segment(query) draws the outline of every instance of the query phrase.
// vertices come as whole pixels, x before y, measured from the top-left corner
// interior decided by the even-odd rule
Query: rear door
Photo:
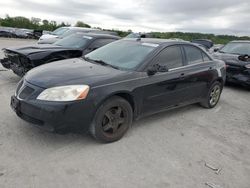
[[[185,76],[185,83],[188,87],[187,88],[184,92],[186,93],[184,94],[182,100],[185,101],[195,101],[205,97],[208,91],[208,87],[210,83],[213,79],[213,75],[215,70],[213,69],[212,60],[204,51],[197,47],[193,45],[190,45],[186,44],[188,45],[183,45],[183,49],[185,56],[185,69],[183,72]]]

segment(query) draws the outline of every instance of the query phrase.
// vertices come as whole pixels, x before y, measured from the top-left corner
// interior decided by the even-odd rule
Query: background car
[[[0,37],[12,38],[16,38],[17,37],[15,33],[14,32],[14,28],[6,27],[0,27]]]
[[[204,49],[205,47],[207,51],[211,48],[212,48],[214,44],[211,40],[205,39],[195,39],[190,42],[198,44],[203,45]]]
[[[43,44],[31,46],[26,46],[15,48],[8,48],[4,49],[5,58],[0,60],[2,64],[5,68],[10,69],[19,76],[23,76],[26,72],[33,68],[43,64],[48,63],[55,61],[69,58],[80,57],[98,48],[116,40],[120,39],[120,37],[112,36],[113,35],[82,33],[78,33],[67,37],[58,41],[53,44]]]
[[[77,129],[83,131],[89,131],[97,139],[104,142],[111,142],[119,140],[126,132],[131,125],[133,120],[161,111],[193,103],[198,103],[207,108],[213,108],[218,103],[225,79],[225,62],[212,59],[204,50],[193,44],[188,42],[154,39],[123,39],[107,45],[88,54],[83,58],[77,58],[65,60],[41,66],[28,72],[19,84],[14,95],[11,100],[11,105],[13,109],[19,117],[38,126],[39,127],[51,131],[59,131]]]
[[[98,29],[87,28],[77,27],[61,27],[57,29],[49,34],[45,34],[40,37],[38,41],[38,44],[51,44],[59,40],[60,39],[64,38],[75,33],[80,32],[88,33],[94,31],[101,31]]]
[[[231,83],[230,82],[239,84],[248,88],[250,88],[250,57],[249,59],[250,53],[250,41],[232,41],[223,47],[215,53],[213,55],[214,58],[222,60],[226,63],[227,67],[227,82]]]

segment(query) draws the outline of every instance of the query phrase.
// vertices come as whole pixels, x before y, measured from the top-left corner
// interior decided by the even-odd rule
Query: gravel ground
[[[198,105],[193,105],[154,115],[135,122],[132,128],[121,141],[110,144],[100,144],[87,135],[67,134],[63,136],[42,131],[19,119],[9,106],[10,98],[14,91],[19,78],[10,71],[6,71],[0,65],[0,184],[0,188],[9,188],[13,187],[26,188],[84,187],[131,188],[150,188],[154,187],[165,188],[209,188],[206,182],[222,188],[250,188],[250,92],[240,87],[225,87],[220,101],[216,108],[209,110],[202,108]],[[27,40],[0,39],[0,48],[36,43],[35,41]],[[214,171],[205,166],[205,162],[217,168],[222,168],[221,172],[217,175]],[[4,56],[1,52],[0,57]]]

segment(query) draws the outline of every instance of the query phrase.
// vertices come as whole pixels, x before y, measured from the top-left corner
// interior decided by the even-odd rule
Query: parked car
[[[17,75],[22,77],[25,73],[31,69],[40,65],[48,63],[59,60],[77,57],[80,57],[98,48],[116,40],[120,39],[120,37],[113,36],[111,35],[83,33],[78,33],[67,37],[58,41],[53,44],[39,44],[31,46],[26,46],[15,48],[7,48],[3,49],[5,54],[5,58],[0,60],[4,68],[10,69]]]
[[[131,33],[126,36],[126,38],[153,38],[153,35],[150,33],[142,33],[138,32],[140,33]]]
[[[248,88],[250,88],[250,41],[232,41],[219,50],[215,53],[213,54],[214,58],[219,59],[225,61],[225,62],[227,66],[227,82],[231,82],[234,83],[239,84]]]
[[[217,52],[218,51],[223,47],[225,46],[222,44],[215,44],[214,46],[209,49],[209,51],[211,54]]]
[[[34,30],[26,29],[18,29],[20,28],[16,29],[15,28],[14,32],[17,38],[30,38],[30,33],[34,32],[32,31]]]
[[[64,38],[68,36],[78,32],[82,32],[87,33],[95,31],[101,31],[97,29],[88,28],[76,27],[61,27],[57,29],[50,34],[45,34],[40,37],[38,41],[38,44],[51,44],[59,40],[60,39]]]
[[[0,27],[0,37],[12,38],[16,38],[17,37],[14,32],[14,29],[12,28],[4,27]]]
[[[210,48],[212,48],[214,44],[211,40],[205,39],[195,39],[190,42],[198,44],[205,46],[203,47],[206,48],[207,52]]]
[[[68,59],[41,66],[28,72],[18,85],[15,94],[11,99],[11,105],[13,109],[19,117],[44,129],[58,132],[77,128],[82,131],[89,131],[97,139],[104,142],[111,142],[119,140],[126,132],[131,125],[132,121],[141,117],[168,109],[194,103],[198,103],[207,108],[211,108],[215,107],[219,100],[225,79],[225,63],[219,60],[215,60],[202,49],[191,43],[187,42],[174,41],[159,39],[123,39],[107,45],[92,52],[81,58]]]

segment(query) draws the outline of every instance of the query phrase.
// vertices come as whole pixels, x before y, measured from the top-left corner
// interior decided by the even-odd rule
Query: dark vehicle
[[[28,71],[33,68],[43,64],[48,63],[59,60],[77,57],[80,57],[98,48],[116,40],[121,39],[118,37],[109,35],[95,34],[88,34],[78,33],[80,34],[75,34],[60,40],[53,44],[42,45],[28,46],[21,47],[17,48],[8,48],[4,49],[5,58],[0,60],[4,68],[10,69],[16,74],[21,77]]]
[[[88,33],[96,31],[99,32],[101,31],[98,29],[89,28],[75,27],[60,27],[51,33],[42,35],[39,39],[38,42],[38,44],[51,44],[59,40],[69,36],[78,32]],[[107,33],[102,33],[105,34]]]
[[[0,37],[11,38],[16,38],[17,37],[15,33],[14,34],[14,29],[12,28],[6,28],[2,27],[1,29],[0,27]]]
[[[195,39],[190,42],[194,43],[199,44],[204,46],[206,49],[207,50],[208,50],[213,47],[214,43],[210,40],[206,39]]]
[[[13,109],[19,117],[40,127],[47,130],[56,132],[72,130],[90,131],[93,136],[97,139],[104,142],[112,142],[121,138],[129,128],[133,120],[164,110],[194,103],[198,103],[207,108],[213,108],[218,103],[225,79],[225,62],[218,60],[214,60],[203,50],[192,43],[155,39],[124,39],[109,44],[90,53],[84,57],[60,61],[42,66],[28,72],[18,85],[15,94],[11,99],[11,105]]]
[[[131,33],[127,35],[126,38],[153,38],[153,35],[150,33]]]
[[[17,38],[30,38],[30,33],[34,32],[33,31],[29,29],[15,29],[15,31],[14,32]]]
[[[250,57],[249,59],[250,53],[250,41],[232,41],[219,50],[215,53],[213,54],[214,58],[219,59],[225,61],[225,62],[227,66],[227,75],[226,79],[230,84],[230,82],[234,83],[239,84],[245,87],[250,88]]]

